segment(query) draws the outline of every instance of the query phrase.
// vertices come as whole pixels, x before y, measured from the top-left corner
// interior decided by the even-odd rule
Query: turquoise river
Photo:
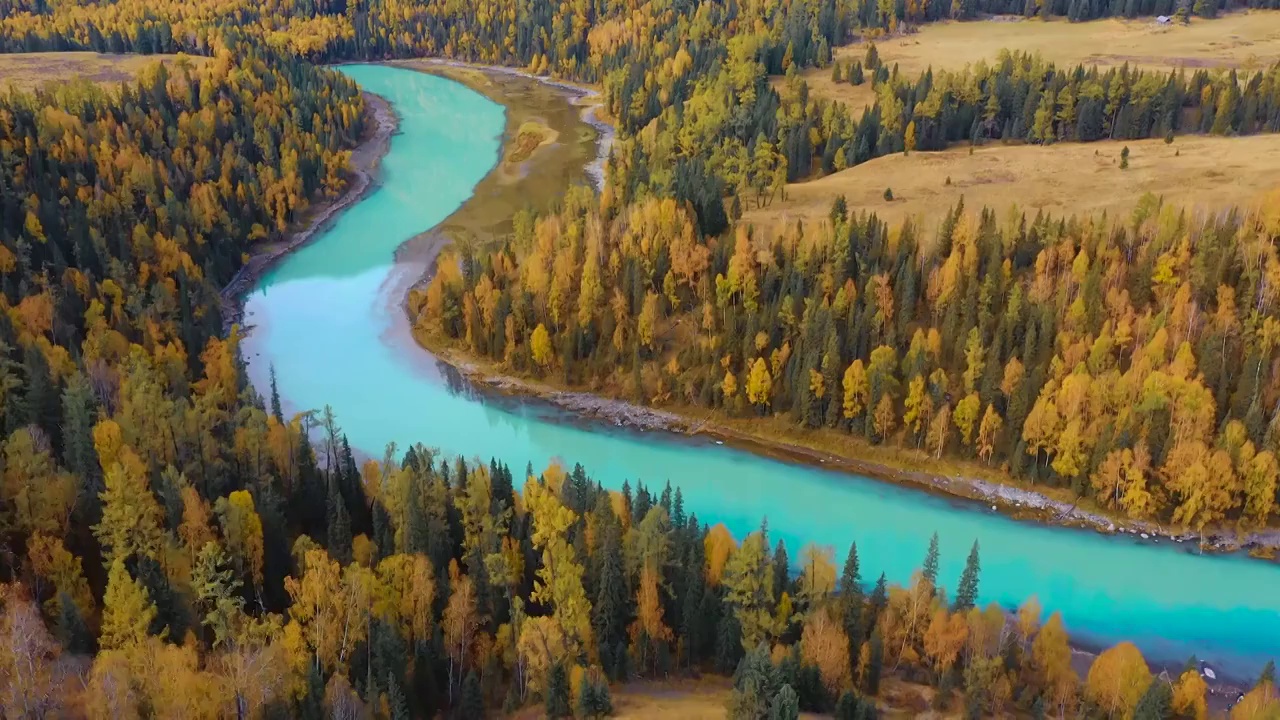
[[[1013,521],[981,507],[863,478],[765,458],[703,439],[628,430],[576,419],[543,404],[481,395],[411,341],[399,300],[423,268],[393,263],[393,252],[404,241],[436,225],[458,208],[497,161],[504,121],[503,107],[462,86],[432,75],[374,65],[341,68],[366,89],[389,100],[401,121],[382,165],[379,186],[334,221],[318,238],[281,262],[246,298],[246,354],[254,382],[262,389],[271,364],[277,371],[280,394],[292,409],[333,408],[354,447],[380,458],[388,441],[402,448],[419,441],[453,455],[502,459],[514,469],[545,467],[553,459],[582,464],[593,478],[614,489],[628,479],[660,487],[668,480],[682,487],[687,507],[704,521],[725,523],[740,539],[767,515],[772,538],[783,538],[794,554],[807,541],[834,546],[839,563],[853,540],[858,544],[864,575],[882,569],[892,581],[906,581],[924,557],[929,534],[936,529],[941,539],[943,584],[954,587],[973,539],[981,544],[983,600],[1014,606],[1034,594],[1048,611],[1061,611],[1074,638],[1096,645],[1131,639],[1154,661],[1180,661],[1193,654],[1234,674],[1253,674],[1268,657],[1280,656],[1280,566],[1247,558],[1199,556],[1187,547]]]

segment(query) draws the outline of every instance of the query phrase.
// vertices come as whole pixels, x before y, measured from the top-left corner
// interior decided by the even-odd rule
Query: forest
[[[893,682],[931,687],[935,706],[969,716],[1204,717],[1207,688],[1196,667],[1154,673],[1131,643],[1108,648],[1080,675],[1061,619],[1030,599],[1020,608],[978,607],[981,549],[974,544],[960,578],[939,577],[936,541],[905,588],[827,547],[787,548],[762,527],[744,538],[686,512],[679,487],[603,490],[582,467],[512,468],[478,458],[445,458],[421,444],[359,462],[330,412],[285,416],[276,392],[258,394],[246,379],[237,330],[225,335],[221,290],[248,258],[347,187],[349,151],[366,135],[366,102],[355,85],[317,62],[431,55],[506,65],[598,85],[620,137],[602,193],[573,188],[555,213],[519,216],[501,248],[463,248],[409,304],[420,332],[528,373],[579,387],[617,387],[641,402],[711,409],[737,417],[781,414],[798,426],[917,448],[1087,494],[1115,512],[1197,528],[1266,526],[1276,515],[1277,206],[1204,218],[1145,201],[1127,219],[999,217],[958,207],[939,233],[890,226],[837,200],[827,222],[771,237],[736,221],[743,205],[769,203],[787,182],[833,172],[887,153],[928,151],[955,142],[1058,142],[1280,131],[1280,66],[1247,75],[1057,68],[1038,57],[1006,55],[993,65],[904,77],[869,52],[855,79],[876,87],[877,104],[863,112],[810,98],[796,70],[829,64],[834,46],[903,24],[996,11],[1083,17],[1164,12],[1162,3],[891,3],[836,0],[623,2],[619,0],[413,3],[403,0],[72,3],[0,0],[0,50],[198,53],[211,62],[156,67],[109,90],[82,81],[0,96],[0,710],[7,717],[483,717],[532,706],[552,717],[609,715],[611,682],[707,673],[733,676],[732,718],[794,718],[802,709],[858,719],[879,716]],[[1231,715],[1267,719],[1280,711],[1274,668],[1268,667]],[[1194,14],[1230,10],[1205,0]],[[768,76],[791,75],[777,91]]]
[[[452,339],[470,351],[567,384],[622,389],[638,402],[715,409],[734,416],[781,414],[803,428],[828,428],[879,443],[897,443],[996,466],[1035,483],[1066,486],[1129,518],[1166,520],[1198,532],[1226,524],[1258,529],[1272,522],[1277,510],[1276,313],[1272,277],[1280,268],[1273,240],[1280,228],[1272,214],[1197,219],[1150,198],[1120,222],[974,213],[957,206],[937,234],[921,236],[909,223],[890,228],[872,216],[833,206],[831,221],[766,238],[741,225],[720,242],[701,243],[692,215],[672,200],[656,200],[614,211],[583,193],[571,196],[560,213],[522,226],[507,248],[449,264],[410,304],[422,332]]]

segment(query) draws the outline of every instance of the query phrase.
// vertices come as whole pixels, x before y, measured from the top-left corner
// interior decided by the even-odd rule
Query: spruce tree
[[[1274,661],[1269,660],[1264,667],[1261,673],[1257,685],[1267,684],[1276,685],[1277,674],[1276,673],[1276,666]]]
[[[1170,714],[1173,698],[1172,688],[1168,682],[1160,677],[1154,677],[1134,709],[1133,720],[1165,720]]]
[[[351,525],[345,502],[342,497],[336,480],[329,480],[327,499],[327,545],[330,555],[336,560],[344,564],[351,560]]]
[[[798,720],[800,704],[798,695],[791,685],[783,684],[772,699],[769,716],[769,720]]]
[[[57,632],[58,638],[65,650],[70,653],[80,655],[92,655],[95,651],[96,644],[79,608],[67,593],[61,591],[58,596],[59,614],[57,624]]]
[[[386,678],[387,688],[387,702],[390,720],[409,720],[411,715],[404,692],[394,674],[388,674]],[[464,717],[482,718],[482,715],[468,715]],[[484,708],[480,707],[481,713]]]
[[[284,417],[280,398],[278,390],[276,370],[273,363],[270,368],[270,406],[272,414],[278,422],[284,423]]]
[[[779,539],[776,545],[772,560],[773,578],[773,595],[775,599],[780,598],[782,594],[789,586],[790,575],[788,554],[783,540]]]
[[[743,657],[734,674],[733,687],[728,703],[728,717],[734,720],[762,720],[768,717],[775,697],[778,693],[780,684],[777,671],[772,663],[767,645],[762,643]]]
[[[677,486],[675,490],[672,506],[671,520],[673,528],[680,530],[686,529],[687,520],[681,488]]]
[[[318,663],[314,662],[307,663],[309,669],[306,692],[301,702],[301,717],[305,720],[324,720],[328,717],[325,705],[325,686],[326,682]]]
[[[473,669],[467,675],[462,686],[457,716],[461,720],[481,720],[484,716],[484,707],[483,696],[480,682]]]
[[[700,612],[706,590],[705,574],[700,550],[703,543],[695,541],[690,544],[687,561],[685,562],[683,583],[684,591],[681,612],[680,636],[683,640],[686,665],[691,666],[702,659],[701,655],[706,635],[703,625],[704,618]]]
[[[33,343],[26,347],[23,368],[25,379],[21,407],[24,412],[25,423],[39,426],[46,434],[56,452],[62,449],[62,430],[60,392],[52,375],[44,353]]]
[[[613,714],[613,708],[610,689],[606,680],[602,679],[595,685],[596,694],[595,701],[595,710],[600,717],[605,717]]]
[[[737,666],[742,650],[742,640],[740,627],[734,612],[727,610],[723,613],[718,624],[715,651],[715,666],[717,671],[721,673],[727,673]]]
[[[100,493],[103,488],[99,462],[94,445],[92,430],[96,423],[97,405],[92,389],[84,375],[77,373],[70,380],[62,395],[64,445],[63,454],[64,464],[83,484],[76,509],[79,519],[86,525],[96,524],[100,519],[101,508]]]
[[[545,712],[548,719],[566,718],[571,716],[572,712],[570,704],[570,691],[568,678],[564,665],[557,661],[551,668],[545,694]]]
[[[887,579],[883,572],[878,579],[868,600],[868,603],[871,614],[868,625],[874,623],[887,605]]]
[[[844,691],[837,702],[833,713],[835,720],[857,720],[859,707],[859,700],[855,694],[848,691]]]
[[[922,567],[922,575],[930,584],[936,588],[939,568],[939,538],[935,531],[931,537],[927,554]]]
[[[975,540],[967,559],[965,568],[959,581],[953,606],[953,611],[964,611],[975,607],[979,588],[980,561],[979,556],[979,542]]]
[[[863,594],[860,572],[860,564],[855,543],[851,544],[837,589],[840,596],[844,598],[855,598],[862,600]]]
[[[870,648],[868,662],[864,677],[864,693],[874,696],[878,694],[883,662],[883,641],[878,628],[872,632],[870,640]]]
[[[863,622],[864,608],[864,592],[862,587],[856,543],[852,543],[850,548],[838,586],[839,602],[843,610],[842,622],[848,641],[848,654],[851,667],[856,667],[860,657],[860,652],[865,634]]]
[[[627,620],[626,611],[628,593],[626,588],[619,536],[620,527],[613,521],[605,530],[600,551],[601,560],[596,600],[592,609],[592,625],[601,648],[610,649],[625,636]],[[614,676],[614,669],[607,664],[604,670]]]

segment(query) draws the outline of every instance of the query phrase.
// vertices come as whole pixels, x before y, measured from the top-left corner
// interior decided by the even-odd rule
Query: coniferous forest
[[[869,53],[861,67],[877,98],[864,113],[810,96],[798,70],[829,65],[834,49],[873,29],[994,12],[1086,18],[1174,13],[1168,0],[908,3],[827,0],[307,1],[171,0],[88,3],[0,0],[0,50],[201,54],[208,63],[179,60],[107,89],[82,81],[0,95],[0,716],[18,718],[483,718],[536,707],[550,717],[606,717],[620,682],[715,674],[733,678],[727,711],[733,718],[795,718],[803,710],[862,720],[892,709],[888,686],[929,686],[935,707],[970,717],[1205,717],[1207,685],[1195,666],[1155,675],[1132,643],[1107,649],[1079,674],[1060,615],[1045,615],[1033,597],[1017,610],[978,606],[982,549],[932,545],[905,588],[827,547],[787,548],[762,527],[743,538],[685,508],[679,486],[602,489],[583,467],[514,468],[486,459],[441,457],[424,442],[360,463],[331,413],[285,416],[279,396],[248,384],[236,331],[225,334],[221,290],[249,258],[348,187],[350,151],[368,134],[365,97],[325,62],[433,56],[504,65],[599,86],[618,137],[600,193],[574,187],[555,212],[519,218],[502,246],[458,252],[409,303],[417,329],[434,339],[564,385],[622,389],[639,402],[711,409],[735,417],[783,415],[792,423],[1004,468],[1012,477],[1071,489],[1118,514],[1196,529],[1264,527],[1277,521],[1279,205],[1202,217],[1144,200],[1125,218],[1045,218],[956,207],[938,231],[888,224],[837,199],[826,222],[771,235],[737,222],[744,207],[767,204],[792,183],[892,154],[998,141],[1041,143],[1280,132],[1280,64],[1251,73],[1057,67],[1040,57],[1007,53],[991,64],[907,78]],[[1271,665],[1232,712],[1232,718],[1275,718],[1280,706]],[[939,577],[939,554],[969,554],[962,576]],[[1202,0],[1185,10],[1206,18],[1245,4]]]

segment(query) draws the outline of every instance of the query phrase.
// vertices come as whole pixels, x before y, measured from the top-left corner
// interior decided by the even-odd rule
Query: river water
[[[411,341],[399,303],[405,288],[423,268],[392,264],[394,250],[407,239],[438,224],[460,206],[497,161],[504,124],[504,108],[455,82],[405,69],[361,64],[340,68],[367,89],[386,98],[400,115],[400,127],[382,164],[381,184],[309,244],[282,261],[247,297],[245,322],[254,327],[243,347],[254,383],[263,390],[271,364],[276,368],[281,397],[293,409],[333,408],[353,446],[378,458],[389,441],[402,448],[419,441],[453,455],[502,459],[519,474],[529,462],[538,471],[554,459],[581,464],[606,487],[619,488],[625,479],[659,488],[669,480],[683,489],[687,509],[704,522],[723,522],[739,539],[767,516],[772,539],[784,538],[793,558],[807,541],[833,546],[840,564],[852,540],[857,542],[865,576],[884,571],[891,581],[905,582],[923,559],[931,532],[938,531],[942,549],[940,583],[954,589],[970,545],[976,538],[982,547],[981,599],[1012,607],[1034,594],[1048,611],[1060,610],[1074,638],[1097,645],[1132,639],[1152,661],[1180,661],[1193,654],[1233,674],[1252,675],[1268,657],[1280,655],[1280,566],[1247,558],[1199,556],[1186,547],[1017,522],[977,506],[855,476],[772,460],[704,440],[577,421],[541,404],[480,395]]]

